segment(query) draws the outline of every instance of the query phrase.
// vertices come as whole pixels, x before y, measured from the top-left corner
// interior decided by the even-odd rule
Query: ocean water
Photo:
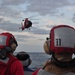
[[[43,52],[44,53],[35,52],[37,53],[33,52],[29,52],[30,57],[32,61],[31,65],[28,67],[31,68],[33,70],[35,70],[39,68],[42,68],[44,64],[47,60],[51,58],[51,55],[49,55]],[[72,58],[75,58],[75,55],[73,55]]]
[[[42,67],[44,64],[51,56],[43,52],[28,52],[28,54],[29,54],[32,61],[31,65],[29,67],[30,69],[35,70]],[[13,53],[16,55],[18,53]]]

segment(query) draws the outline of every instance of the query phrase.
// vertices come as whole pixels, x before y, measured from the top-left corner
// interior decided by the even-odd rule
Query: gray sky
[[[45,38],[49,36],[50,30],[53,26],[61,24],[64,24],[69,25],[75,27],[75,0],[0,0],[0,32],[10,32],[15,35],[16,38],[18,43],[18,46],[16,51],[20,51],[35,52],[44,52],[43,48],[43,44],[45,40]],[[20,25],[21,27],[21,23],[24,18],[29,18],[33,23],[32,28],[29,30],[25,29],[24,31],[20,30],[19,29]]]

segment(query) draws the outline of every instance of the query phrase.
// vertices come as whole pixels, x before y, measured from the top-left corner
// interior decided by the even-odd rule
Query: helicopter
[[[23,21],[23,23],[21,22],[21,24],[23,26],[19,27],[19,29],[22,29],[22,32],[24,29],[29,29],[30,30],[30,27],[32,27],[32,22],[30,20],[28,20],[28,18],[25,18],[24,20],[22,20]],[[23,24],[24,23],[24,24]]]

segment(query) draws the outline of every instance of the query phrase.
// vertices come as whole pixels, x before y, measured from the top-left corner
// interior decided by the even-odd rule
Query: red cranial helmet
[[[10,46],[13,42],[17,45],[18,45],[16,40],[14,36],[10,33],[6,32],[2,33],[0,35],[0,48],[4,48],[6,46],[10,47]]]
[[[66,25],[59,25],[54,27],[53,27],[50,32],[50,39],[45,42],[44,47],[45,52],[48,54],[53,53],[51,52],[58,53],[66,52],[71,53],[75,53],[75,29],[73,27]],[[48,49],[47,47],[48,45]]]

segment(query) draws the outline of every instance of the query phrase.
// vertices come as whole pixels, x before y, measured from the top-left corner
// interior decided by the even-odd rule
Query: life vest
[[[18,59],[11,55],[8,55],[8,58],[6,58],[5,60],[2,60],[0,59],[0,75],[21,75],[22,74],[23,75],[23,73],[20,73],[20,74],[18,73],[18,71],[16,70],[18,66],[20,67],[20,65],[19,62],[21,62]],[[16,65],[17,64],[17,66]],[[21,67],[22,68],[22,67]],[[23,69],[22,70],[23,70]],[[16,72],[17,72],[17,73]]]
[[[56,75],[56,74],[48,72],[42,69],[39,69],[35,71],[32,75]],[[62,75],[75,75],[75,73],[73,72],[67,72],[69,73],[61,74]]]

